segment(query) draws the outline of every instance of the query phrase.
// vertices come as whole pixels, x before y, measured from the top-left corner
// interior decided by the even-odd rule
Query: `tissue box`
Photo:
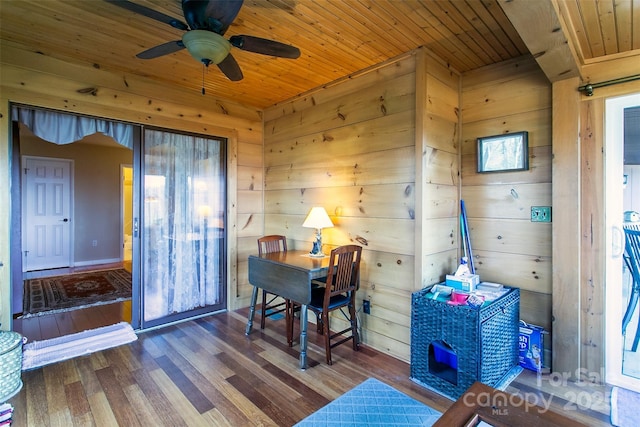
[[[474,292],[476,287],[479,283],[479,275],[475,274],[466,274],[458,276],[450,275],[446,275],[446,285],[455,289],[460,290],[467,292]]]
[[[521,366],[527,369],[535,371],[541,370],[544,365],[543,362],[543,353],[544,349],[543,342],[543,336],[547,333],[542,327],[525,323],[521,320],[519,330],[519,362]]]

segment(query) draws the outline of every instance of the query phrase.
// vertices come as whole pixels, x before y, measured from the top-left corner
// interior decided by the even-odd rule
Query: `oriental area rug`
[[[86,272],[61,276],[40,278],[25,280],[24,285],[24,301],[22,318],[37,316],[72,310],[91,306],[116,302],[130,299],[132,286],[131,273],[124,269],[107,270]]]

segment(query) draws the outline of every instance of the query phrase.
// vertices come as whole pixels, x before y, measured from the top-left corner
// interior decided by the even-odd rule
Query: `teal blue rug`
[[[306,427],[354,426],[381,427],[410,426],[432,426],[442,414],[426,405],[410,397],[390,386],[373,378],[369,378],[360,384],[301,421],[295,426]]]

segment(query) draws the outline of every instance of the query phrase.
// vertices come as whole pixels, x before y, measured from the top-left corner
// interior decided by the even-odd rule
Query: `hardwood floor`
[[[334,348],[334,365],[325,365],[323,341],[311,327],[309,335],[309,369],[302,371],[298,369],[298,347],[289,348],[286,343],[284,320],[268,321],[266,330],[255,329],[248,338],[244,333],[247,314],[245,310],[214,315],[138,334],[138,340],[133,343],[23,373],[24,388],[9,401],[15,406],[13,426],[92,426],[153,426],[212,425],[245,426],[271,425],[290,426],[333,400],[369,377],[374,377],[443,413],[453,402],[412,382],[408,364],[364,346],[360,352],[354,352],[348,344]],[[610,426],[607,387],[592,385],[559,384],[547,375],[539,384],[534,373],[525,370],[507,390],[539,401],[550,402],[551,409],[590,426]],[[66,313],[73,320],[65,323],[79,330],[100,326],[96,307],[74,317],[73,312]],[[26,335],[40,333],[43,338],[50,329],[42,318],[38,327],[23,331]],[[112,307],[113,323],[120,321],[118,308]]]
[[[14,330],[20,333],[30,341],[39,341],[86,330],[114,324],[122,321],[131,322],[131,301],[125,301],[116,303],[100,305],[93,307],[46,315],[30,317],[25,319],[19,318],[14,320]]]

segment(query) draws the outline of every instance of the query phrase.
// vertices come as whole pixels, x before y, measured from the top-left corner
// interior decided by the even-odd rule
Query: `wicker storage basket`
[[[427,297],[428,288],[412,294],[411,357],[411,379],[418,383],[456,400],[477,380],[492,387],[518,363],[519,311],[520,292],[518,288],[509,288],[508,292],[490,304],[485,305],[478,309],[465,305],[455,306]]]
[[[0,331],[0,403],[4,402],[19,392],[22,387],[21,375],[22,367],[22,348],[23,340],[21,335],[15,332]]]

